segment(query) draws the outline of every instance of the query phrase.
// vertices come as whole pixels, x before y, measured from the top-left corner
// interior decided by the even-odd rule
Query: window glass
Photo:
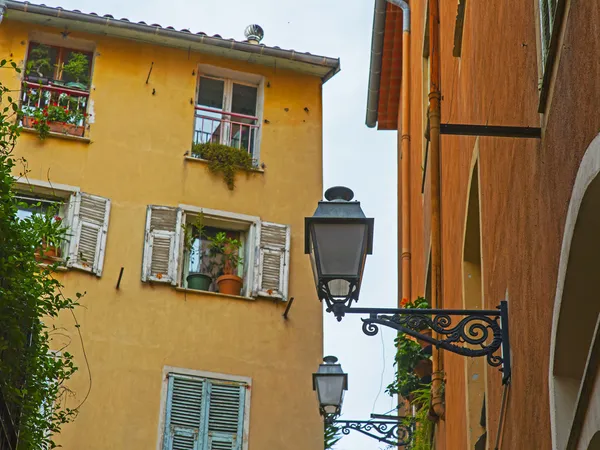
[[[241,114],[252,116],[256,116],[257,91],[257,87],[242,85],[233,83],[232,103],[231,112]]]
[[[185,261],[184,281],[187,287],[193,289],[197,288],[196,283],[190,280],[189,276],[195,278],[199,274],[210,278],[210,281],[206,278],[208,285],[208,289],[199,288],[202,290],[208,290],[214,292],[218,292],[218,287],[216,283],[217,278],[223,274],[223,268],[224,264],[223,255],[215,251],[211,241],[218,236],[216,234],[224,232],[227,238],[243,241],[243,232],[223,229],[209,226],[204,226],[201,233],[189,223],[188,225],[188,233],[191,233],[191,238],[186,249]],[[240,255],[242,255],[243,248],[240,248]]]
[[[29,51],[28,60],[26,66],[26,75],[28,79],[36,79],[43,78],[50,79],[54,78],[56,69],[58,62],[58,48],[38,43],[31,43]]]
[[[91,55],[75,50],[68,50],[64,49],[62,57],[61,74],[61,80],[69,87],[73,87],[81,89],[87,89],[89,86],[89,77],[91,70]]]
[[[208,107],[210,108],[223,109],[224,81],[222,80],[204,77],[200,77],[200,82],[198,96],[198,105]]]
[[[16,196],[17,200],[19,203],[17,207],[17,218],[20,220],[31,217],[34,215],[40,215],[45,214],[49,211],[53,212],[57,215],[62,217],[60,203],[54,200],[23,196]]]

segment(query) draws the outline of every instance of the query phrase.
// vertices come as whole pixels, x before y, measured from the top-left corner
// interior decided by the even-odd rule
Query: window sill
[[[75,136],[66,134],[53,132],[49,132],[48,137],[63,139],[68,140],[78,141],[84,143],[90,144],[92,139],[85,137]],[[22,127],[22,131],[26,133],[36,134],[37,136],[38,131],[32,128]]]
[[[251,301],[255,301],[256,299],[251,297],[239,296],[232,295],[215,292],[207,291],[192,289],[185,288],[177,286],[175,289],[179,292],[189,293],[201,295],[205,295],[219,297],[234,299],[239,300]]]
[[[186,154],[185,159],[187,161],[192,161],[197,163],[208,164],[209,164],[210,161],[204,159],[192,157],[193,156],[187,156]],[[248,169],[247,171],[251,172],[264,173],[264,169],[258,167],[256,168]]]

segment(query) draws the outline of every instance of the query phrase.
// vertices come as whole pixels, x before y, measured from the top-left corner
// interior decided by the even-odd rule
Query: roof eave
[[[0,0],[0,8],[4,6],[9,12],[7,19],[62,28],[66,25],[75,30],[132,40],[139,40],[164,46],[189,49],[200,52],[216,54],[234,59],[249,61],[263,65],[274,66],[276,61],[278,67],[320,77],[323,83],[340,71],[340,58],[333,58],[271,47],[187,32],[121,20],[57,8],[10,0]]]
[[[366,117],[366,123],[367,127],[372,128],[376,126],[378,118],[378,109],[382,58],[386,13],[386,6],[387,0],[375,0],[372,40],[369,77],[368,86],[367,106]]]

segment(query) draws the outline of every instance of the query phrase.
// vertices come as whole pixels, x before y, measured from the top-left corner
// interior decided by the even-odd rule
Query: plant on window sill
[[[35,129],[38,133],[40,139],[43,140],[49,136],[50,132],[54,132],[76,136],[83,136],[85,129],[83,125],[84,119],[88,114],[80,112],[77,108],[69,109],[67,105],[61,105],[57,102],[54,102],[47,107],[34,109],[33,112],[29,111],[27,115],[23,117],[23,126]]]
[[[196,290],[208,291],[215,275],[215,271],[217,264],[210,252],[210,248],[202,248],[202,238],[206,236],[203,223],[203,215],[200,213],[192,224],[182,224],[184,231],[184,247],[190,257],[190,259],[194,257],[198,259],[198,266],[195,271],[190,271],[186,278],[188,288]],[[195,248],[194,244],[196,239],[200,240],[198,248]]]
[[[61,244],[66,239],[68,231],[68,227],[63,224],[62,219],[58,214],[58,208],[50,207],[42,214],[34,214],[30,219],[33,228],[39,233],[40,238],[40,246],[36,250],[36,254],[41,260],[54,262],[61,259]]]
[[[230,190],[235,189],[235,177],[238,170],[250,170],[256,167],[256,162],[245,148],[240,149],[217,143],[201,143],[192,145],[191,153],[193,157],[207,160],[209,163],[209,170],[216,174],[222,174],[225,182]]]
[[[220,259],[222,263],[221,269],[222,275],[217,278],[216,282],[220,293],[239,296],[243,285],[243,279],[236,274],[239,268],[242,264],[242,260],[239,255],[239,251],[242,245],[241,240],[228,237],[225,232],[218,232],[214,238],[210,238],[210,252],[216,255],[220,255]]]

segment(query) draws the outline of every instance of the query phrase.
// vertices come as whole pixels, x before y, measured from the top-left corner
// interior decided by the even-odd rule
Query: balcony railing
[[[260,126],[258,121],[258,117],[218,110],[200,106],[195,106],[195,122],[194,143],[217,143],[247,150],[251,155],[255,155],[255,148],[257,144],[257,137]]]
[[[24,80],[21,101],[21,105],[24,115],[22,122],[22,127],[35,128],[39,120],[35,115],[44,117],[48,124],[49,131],[77,136],[84,136],[88,116],[86,112],[89,96],[89,92],[52,84],[43,85]]]

